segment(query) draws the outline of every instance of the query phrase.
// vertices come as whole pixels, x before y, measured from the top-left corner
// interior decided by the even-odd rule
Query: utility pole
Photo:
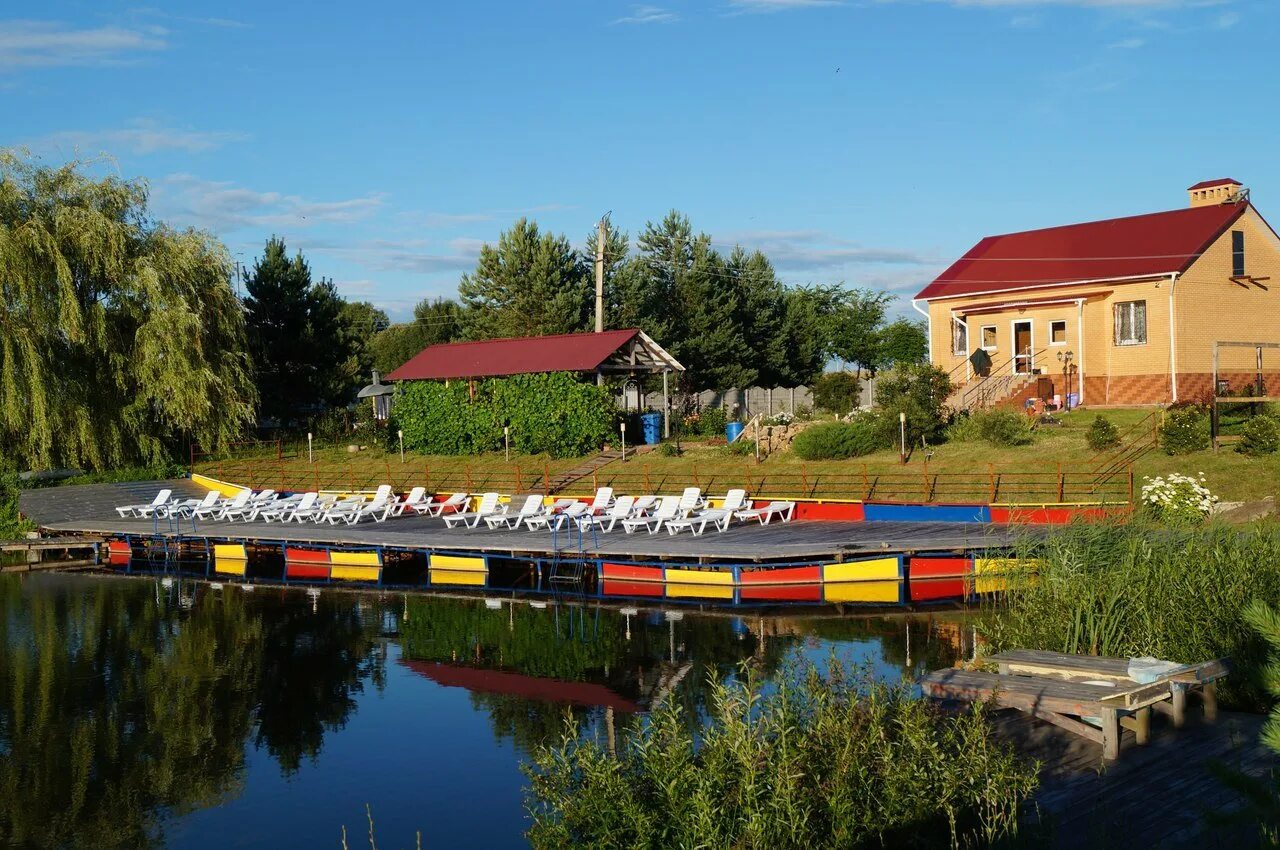
[[[604,331],[604,268],[608,213],[598,221],[597,248],[595,260],[595,332],[599,333]]]

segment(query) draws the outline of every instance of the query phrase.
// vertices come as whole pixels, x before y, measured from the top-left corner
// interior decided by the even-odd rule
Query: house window
[[[988,325],[981,328],[981,338],[982,346],[985,350],[992,351],[996,350],[997,346],[996,326],[992,325]]]
[[[957,356],[966,356],[968,352],[967,325],[964,321],[953,318],[951,323],[952,331],[952,342],[953,354]]]
[[[1145,300],[1115,303],[1115,344],[1118,346],[1144,344],[1147,342],[1147,313]]]
[[[1245,276],[1245,256],[1244,235],[1243,231],[1232,231],[1232,277],[1239,277]]]
[[[1050,345],[1065,345],[1067,340],[1067,324],[1065,320],[1055,320],[1050,322]]]

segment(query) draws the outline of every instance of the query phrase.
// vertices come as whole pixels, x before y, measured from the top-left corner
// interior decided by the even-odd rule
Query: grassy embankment
[[[771,493],[800,490],[805,483],[825,491],[860,488],[863,475],[897,480],[897,496],[907,498],[923,486],[926,467],[930,475],[962,474],[976,479],[995,472],[1079,473],[1088,471],[1094,454],[1084,439],[1097,411],[1080,411],[1062,416],[1062,426],[1039,428],[1031,445],[999,448],[980,441],[951,442],[913,453],[908,465],[899,464],[896,451],[886,449],[855,460],[805,462],[789,451],[776,451],[757,464],[752,456],[733,455],[725,446],[685,441],[683,454],[675,458],[654,450],[625,462],[614,462],[600,470],[601,484],[610,479],[631,490],[665,491],[695,481],[710,491],[743,484],[759,493],[762,476]],[[546,472],[554,475],[580,464],[580,460],[513,455],[509,464],[500,452],[470,457],[440,457],[407,453],[403,465],[398,454],[373,447],[352,455],[342,447],[317,449],[314,463],[307,462],[305,445],[289,449],[278,462],[273,451],[261,451],[258,456],[198,463],[196,470],[253,486],[323,487],[372,486],[385,480],[397,485],[512,490],[531,486]],[[1155,450],[1135,464],[1136,481],[1173,472],[1204,473],[1209,488],[1224,500],[1250,500],[1275,495],[1280,488],[1280,454],[1255,459],[1228,449],[1172,457]],[[1147,410],[1102,411],[1122,432],[1149,414]],[[981,501],[986,487],[975,483],[974,501]]]

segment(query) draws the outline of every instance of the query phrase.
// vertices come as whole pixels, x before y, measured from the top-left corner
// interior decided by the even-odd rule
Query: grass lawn
[[[667,492],[695,482],[710,493],[745,484],[752,493],[777,495],[809,492],[834,498],[861,494],[869,480],[877,480],[875,494],[885,498],[914,499],[927,492],[932,479],[938,488],[934,499],[984,501],[990,496],[987,482],[994,472],[1001,480],[999,501],[1054,501],[1054,480],[1060,471],[1083,479],[1095,454],[1086,444],[1086,433],[1095,416],[1103,412],[1123,433],[1148,415],[1148,410],[1082,411],[1062,415],[1062,426],[1040,428],[1032,445],[999,448],[980,441],[952,442],[914,453],[906,466],[901,465],[896,451],[888,450],[848,461],[802,461],[788,451],[777,451],[757,464],[753,456],[736,455],[723,445],[684,441],[684,453],[676,458],[654,451],[600,468],[596,484],[610,483],[629,492]],[[423,456],[408,452],[402,464],[399,455],[372,447],[352,455],[343,447],[317,449],[314,463],[308,463],[305,448],[286,451],[280,460],[270,450],[232,460],[199,462],[195,470],[236,483],[290,489],[368,488],[387,481],[402,491],[419,484],[440,490],[452,489],[517,491],[535,487],[546,472],[553,476],[581,464],[582,460],[513,455],[509,464],[501,452],[468,457]],[[1280,454],[1255,459],[1228,449],[1171,457],[1156,449],[1134,465],[1137,488],[1144,478],[1175,472],[1202,474],[1211,490],[1225,500],[1249,500],[1275,495],[1280,488]],[[1031,473],[1038,483],[1018,486],[1016,473]],[[568,489],[587,492],[594,482],[589,476]],[[1122,487],[1119,477],[1110,486],[1113,493]]]

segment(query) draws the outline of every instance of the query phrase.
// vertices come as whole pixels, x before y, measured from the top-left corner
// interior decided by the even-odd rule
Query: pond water
[[[660,700],[677,700],[696,717],[706,703],[708,677],[729,677],[748,659],[773,676],[805,659],[823,664],[831,655],[891,681],[952,662],[969,648],[969,631],[957,613],[846,616],[832,609],[725,612],[608,606],[594,600],[493,599],[221,585],[174,577],[127,578],[84,575],[0,576],[0,846],[229,848],[338,845],[345,825],[353,847],[367,841],[366,805],[370,805],[380,848],[413,847],[420,831],[424,847],[521,847],[525,828],[522,763],[533,745],[560,737],[569,711],[595,735],[622,734]]]

